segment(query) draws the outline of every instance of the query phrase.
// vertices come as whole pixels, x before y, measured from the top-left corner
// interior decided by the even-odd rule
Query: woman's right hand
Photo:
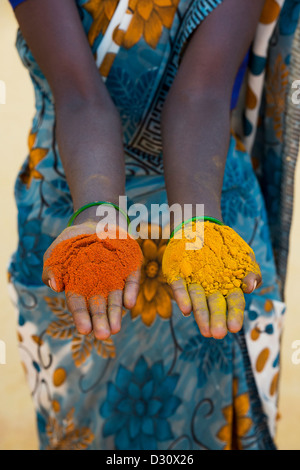
[[[120,195],[125,194],[125,174],[124,151],[122,125],[120,115],[101,76],[74,0],[24,1],[16,7],[15,13],[22,34],[30,51],[47,82],[46,92],[55,103],[55,142],[59,150],[59,159],[64,170],[74,207],[78,208],[91,201],[113,201],[117,203]],[[122,300],[127,308],[133,307],[137,296],[139,271],[128,278],[123,292],[117,291],[110,294],[107,304],[102,298],[101,305],[91,300],[87,305],[84,297],[66,293],[68,307],[74,318],[75,325],[80,333],[87,334],[93,330],[96,338],[102,340],[119,331],[121,324]],[[59,242],[80,234],[95,233],[95,225],[87,223],[88,218],[77,217],[75,225],[64,230],[51,245],[45,254],[44,261],[48,259],[52,250]],[[50,270],[44,267],[42,279],[58,293],[55,279]]]
[[[119,332],[121,328],[121,324],[123,308],[132,309],[135,305],[139,289],[141,269],[140,268],[126,278],[124,290],[117,290],[110,293],[107,300],[100,295],[95,296],[87,300],[81,295],[70,292],[66,292],[66,299],[68,308],[72,315],[78,332],[83,335],[87,335],[93,331],[96,339],[100,340],[104,340]],[[81,223],[67,228],[57,237],[44,254],[44,263],[42,277],[43,282],[56,292],[61,292],[65,289],[59,287],[54,275],[50,268],[45,265],[53,250],[59,243],[82,234],[92,234],[96,233],[97,222],[88,220]]]

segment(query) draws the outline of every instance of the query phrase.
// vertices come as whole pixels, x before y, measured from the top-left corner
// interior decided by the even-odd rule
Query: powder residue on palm
[[[96,295],[100,295],[107,299],[110,292],[117,290],[123,290],[125,285],[125,281],[129,275],[138,269],[142,263],[142,254],[138,243],[128,235],[125,239],[100,238],[95,234],[79,235],[61,242],[56,246],[48,259],[45,263],[45,266],[51,268],[54,275],[58,290],[63,290],[81,295],[87,299]]]
[[[171,284],[180,278],[185,279],[187,285],[195,283],[200,284],[204,289],[207,296],[219,290],[225,297],[233,288],[242,288],[242,281],[249,272],[260,273],[259,267],[255,260],[254,252],[249,246],[234,230],[227,226],[222,226],[206,221],[204,224],[204,241],[198,235],[195,239],[195,223],[191,224],[183,230],[181,239],[171,239],[164,254],[162,269],[168,283]],[[186,244],[191,242],[192,240],[195,246],[200,246],[200,249],[186,250]]]

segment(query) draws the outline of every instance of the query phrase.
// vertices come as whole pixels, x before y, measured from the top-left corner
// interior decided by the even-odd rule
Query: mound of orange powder
[[[139,267],[141,266],[143,257],[138,243],[128,235],[126,239],[112,239],[108,238],[104,239],[99,238],[96,233],[91,235],[79,235],[59,243],[54,249],[49,258],[45,261],[45,266],[50,268],[54,274],[58,289],[67,292],[72,292],[83,296],[87,299],[96,295],[100,295],[106,298],[111,291],[118,290],[123,290],[127,277]]]
[[[243,280],[247,274],[252,272],[260,275],[260,269],[258,265],[255,261],[255,256],[251,247],[231,228],[227,226],[222,226],[206,221],[204,224],[204,239],[198,234],[195,238],[195,224],[194,222],[182,230],[182,235],[180,239],[172,238],[169,243],[165,251],[162,266],[163,272],[166,279],[169,284],[180,278],[184,278],[188,285],[193,283],[200,284],[203,288],[207,296],[215,292],[220,291],[225,297],[232,289],[242,287]],[[191,242],[192,239],[196,249],[186,250],[186,244]]]

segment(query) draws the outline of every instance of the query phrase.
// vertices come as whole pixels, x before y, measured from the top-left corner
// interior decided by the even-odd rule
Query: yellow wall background
[[[14,251],[17,241],[16,210],[13,195],[13,188],[16,175],[27,153],[27,138],[33,114],[33,91],[29,77],[19,59],[14,46],[17,25],[12,11],[7,0],[0,0],[0,79],[6,83],[6,105],[0,104],[0,152],[1,160],[0,183],[0,212],[1,234],[0,257],[0,303],[1,307],[0,326],[0,339],[6,343],[6,365],[0,365],[0,450],[37,450],[37,437],[33,407],[18,355],[16,335],[16,315],[8,296],[6,280],[6,268],[10,254]],[[299,304],[300,262],[300,165],[298,165],[296,177],[296,186],[295,209],[291,240],[287,287],[286,291],[287,311],[285,329],[282,346],[282,368],[280,388],[280,410],[281,418],[278,423],[278,429],[276,441],[280,450],[291,449],[300,451],[300,365],[293,365],[291,358],[293,352],[292,345],[293,341],[300,340],[300,311]]]

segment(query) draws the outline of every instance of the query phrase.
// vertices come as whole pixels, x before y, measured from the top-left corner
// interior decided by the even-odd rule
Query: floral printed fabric
[[[9,268],[11,294],[18,311],[18,329],[21,358],[35,404],[41,449],[261,449],[274,449],[274,437],[277,408],[277,391],[279,368],[279,347],[284,307],[280,297],[264,199],[249,156],[240,140],[232,136],[227,160],[222,197],[223,220],[234,229],[252,246],[262,270],[264,285],[254,294],[247,296],[244,331],[236,335],[229,334],[221,341],[202,338],[192,315],[186,319],[179,311],[161,274],[161,261],[167,240],[140,240],[145,259],[137,305],[131,312],[124,311],[121,332],[105,342],[77,334],[63,295],[54,293],[41,283],[42,255],[55,237],[65,228],[72,211],[72,202],[54,136],[55,114],[50,88],[20,33],[16,42],[21,58],[30,72],[36,92],[36,112],[29,138],[29,154],[17,178],[15,190],[18,209],[19,243]],[[130,14],[139,25],[134,35],[129,26],[121,32],[116,29],[114,41],[127,41],[112,59],[106,79],[106,84],[122,116],[127,177],[126,187],[129,203],[160,204],[167,202],[162,166],[159,121],[159,110],[179,64],[183,47],[189,35],[221,1],[205,1],[137,0],[130,2]],[[78,0],[78,6],[84,27],[95,54],[114,15],[118,2]],[[151,37],[145,25],[149,19],[158,26]],[[149,220],[144,220],[144,227],[147,232]]]

